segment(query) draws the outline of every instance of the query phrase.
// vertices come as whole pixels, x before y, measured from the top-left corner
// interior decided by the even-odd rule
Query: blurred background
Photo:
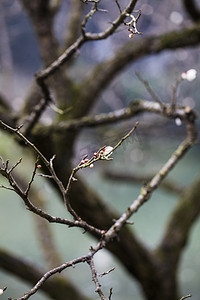
[[[100,162],[92,169],[81,171],[81,176],[112,207],[120,213],[136,198],[144,182],[133,183],[112,178],[112,173],[118,173],[123,169],[124,173],[140,176],[150,176],[156,173],[184,138],[185,131],[183,127],[153,115],[139,117],[141,124],[134,135],[129,139],[116,151],[112,162]],[[142,83],[138,79],[135,74],[136,70],[147,80],[154,91],[163,102],[170,102],[172,98],[172,87],[178,74],[192,68],[197,70],[197,79],[192,82],[182,82],[178,89],[177,102],[181,105],[189,105],[198,113],[200,108],[199,94],[200,90],[199,80],[200,64],[200,46],[170,51],[164,51],[159,54],[147,56],[129,65],[125,70],[116,76],[110,85],[100,96],[90,114],[94,114],[108,112],[125,107],[135,98],[152,100]],[[35,73],[43,68],[39,55],[36,40],[32,27],[26,14],[18,0],[0,0],[0,91],[8,100],[17,113],[22,109],[25,96],[29,90]],[[133,226],[139,237],[147,246],[153,249],[158,243],[164,231],[169,216],[179,199],[182,189],[190,185],[199,174],[199,142],[191,149],[170,174],[168,180],[181,188],[178,192],[162,188],[154,193],[150,202],[146,203],[132,219],[135,222]],[[0,189],[0,246],[39,265],[44,266],[44,260],[40,247],[35,221],[31,213],[26,210],[21,200],[12,192]],[[173,1],[143,0],[138,2],[136,9],[141,9],[142,15],[138,23],[138,30],[142,32],[142,36],[134,36],[136,40],[151,34],[158,34],[181,29],[192,22],[184,10],[181,1]],[[78,82],[91,72],[92,67],[106,59],[111,58],[117,49],[129,40],[127,28],[121,26],[113,36],[106,40],[86,44],[77,55],[76,60],[70,68],[70,72],[73,79]],[[199,300],[200,292],[200,234],[200,219],[193,226],[190,239],[183,256],[179,270],[180,289],[182,295],[193,293],[193,300]],[[136,119],[92,129],[83,129],[76,144],[76,151],[74,155],[74,166],[78,163],[84,154],[91,154],[100,147],[109,143],[113,146],[124,136],[136,121]],[[112,267],[117,267],[114,272],[102,279],[105,288],[113,287],[113,296],[114,300],[125,299],[144,299],[139,286],[110,254],[105,250],[97,255],[96,260],[97,268],[100,273]],[[53,224],[52,230],[55,241],[64,262],[86,253],[91,245],[95,245],[95,240],[88,235],[82,235],[78,229],[66,229],[59,225]],[[17,143],[1,131],[0,136],[0,155],[12,162],[16,162],[20,157],[24,157],[23,162],[20,167],[25,177],[31,174],[33,163],[25,150],[20,148]],[[114,18],[118,12],[114,1],[102,1],[102,7],[107,9],[109,13],[99,13],[88,23],[87,31],[98,32],[103,31]],[[40,191],[48,196],[46,202],[49,211],[58,216],[66,216],[63,206],[57,199],[57,195],[45,179],[40,177],[36,179],[35,183]],[[8,285],[8,290],[0,297],[7,300],[8,295],[16,297],[21,295],[31,287],[0,269],[0,288]],[[78,280],[80,286],[84,293],[94,299],[98,298],[94,293],[94,287],[91,283],[90,275],[86,266],[82,265],[65,272],[74,282]],[[69,14],[70,1],[64,0],[57,15],[54,29],[61,46],[63,42]],[[41,119],[46,124],[50,124],[54,115],[49,107]],[[34,299],[48,299],[46,295],[40,292]],[[6,184],[2,177],[1,183]],[[90,8],[86,5],[86,11]]]

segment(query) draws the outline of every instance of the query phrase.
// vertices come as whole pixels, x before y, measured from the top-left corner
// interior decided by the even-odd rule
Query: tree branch
[[[92,107],[94,100],[101,93],[102,93],[115,77],[126,67],[139,59],[152,54],[156,54],[166,50],[172,50],[180,48],[198,45],[200,42],[200,25],[196,24],[195,26],[178,31],[174,31],[157,36],[155,35],[150,36],[137,39],[122,46],[115,54],[111,59],[104,62],[95,67],[88,78],[84,79],[81,85],[81,89],[83,92],[80,96],[79,106],[79,110],[84,114],[88,113],[88,107]],[[83,88],[87,85],[87,89]]]
[[[198,22],[200,19],[200,10],[194,0],[182,0],[184,7],[189,16],[191,17],[194,22]]]
[[[130,102],[128,107],[117,110],[107,113],[98,114],[94,116],[87,116],[77,119],[72,119],[69,121],[65,121],[58,123],[60,124],[55,124],[48,126],[43,125],[42,127],[39,125],[36,127],[34,133],[35,137],[41,134],[44,136],[48,136],[51,132],[58,133],[64,133],[68,131],[78,130],[81,128],[94,127],[102,125],[110,124],[115,123],[119,121],[126,120],[136,116],[141,113],[150,112],[163,115],[168,118],[180,118],[180,119],[184,118],[186,111],[186,107],[177,107],[172,110],[171,108],[171,104],[165,104],[163,109],[163,105],[158,104],[151,101],[137,99]]]
[[[73,44],[78,37],[80,33],[80,27],[83,11],[84,6],[83,3],[82,4],[80,0],[71,0],[70,3],[70,7],[69,9],[70,13],[69,20],[67,23],[67,25],[64,39],[65,41],[65,47],[67,48]]]
[[[45,271],[37,267],[26,260],[13,255],[2,249],[0,249],[0,267],[6,271],[24,280],[32,285],[36,283],[43,275]],[[41,289],[53,299],[58,300],[74,299],[81,300],[88,300],[90,299],[84,296],[74,287],[72,283],[62,276],[56,276],[48,280],[41,288]]]

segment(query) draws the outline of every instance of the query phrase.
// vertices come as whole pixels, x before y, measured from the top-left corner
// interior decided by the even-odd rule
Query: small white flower
[[[175,121],[175,122],[177,126],[181,126],[182,124],[182,122],[180,118],[176,118]]]
[[[181,76],[181,78],[190,82],[194,80],[196,78],[197,72],[195,69],[191,69],[187,71],[182,73]]]
[[[109,157],[113,152],[112,151],[113,147],[109,146],[108,146],[104,148],[103,151],[103,155]]]
[[[0,295],[2,295],[7,288],[8,287],[4,287],[2,290],[0,287]]]

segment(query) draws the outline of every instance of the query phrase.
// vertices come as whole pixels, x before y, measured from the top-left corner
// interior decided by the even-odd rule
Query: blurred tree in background
[[[18,299],[28,299],[32,294],[37,300],[39,289],[45,292],[41,299],[95,299],[136,299],[173,300],[182,298],[184,289],[180,289],[180,263],[194,224],[200,214],[200,184],[197,134],[199,125],[196,119],[198,108],[199,86],[198,82],[200,31],[200,7],[198,1],[190,0],[168,1],[69,0],[21,0],[17,1],[1,0],[0,5],[0,69],[1,171],[2,176],[1,195],[1,232],[0,265],[1,269],[29,283],[27,294],[22,298],[10,280],[0,279],[1,298],[11,296]],[[100,256],[105,247],[116,258],[115,265],[121,264],[125,277],[116,283],[109,279],[119,270],[108,270],[105,262],[109,255]],[[35,230],[28,232],[29,226],[24,216],[24,206],[16,210],[11,190],[19,195],[28,209],[34,213]],[[189,292],[195,291],[194,299],[198,299],[199,287],[198,278],[190,269],[185,273],[198,287],[188,285]],[[44,256],[38,259],[37,254],[30,255],[33,262],[28,261],[26,250],[31,251],[35,246],[34,242]],[[138,282],[141,289],[140,294],[133,295],[132,281]],[[164,179],[177,163],[180,167],[179,171]],[[60,249],[53,227],[57,228],[57,233],[64,244]],[[194,145],[190,160],[182,156]],[[138,219],[138,213],[132,217],[145,202],[140,214],[143,220]],[[154,233],[161,229],[158,240],[154,242]],[[130,290],[122,287],[126,280],[130,282]],[[65,205],[59,210],[56,206],[60,199]],[[80,262],[87,262],[89,268],[77,266]],[[76,265],[76,273],[72,282],[70,275]],[[160,194],[152,194],[159,186]],[[65,240],[65,231],[72,232]],[[77,235],[75,246],[71,241]],[[91,288],[91,278],[96,286]],[[27,218],[34,215],[27,211]],[[174,197],[181,198],[175,204]],[[103,273],[99,276],[98,266]],[[101,288],[99,281],[103,275]],[[111,156],[115,161],[109,163]]]

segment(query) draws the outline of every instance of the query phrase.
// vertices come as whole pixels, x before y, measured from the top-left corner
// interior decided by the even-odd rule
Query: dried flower
[[[188,71],[184,72],[181,74],[181,78],[184,80],[186,80],[190,82],[194,80],[196,78],[197,72],[195,69],[189,69]]]

